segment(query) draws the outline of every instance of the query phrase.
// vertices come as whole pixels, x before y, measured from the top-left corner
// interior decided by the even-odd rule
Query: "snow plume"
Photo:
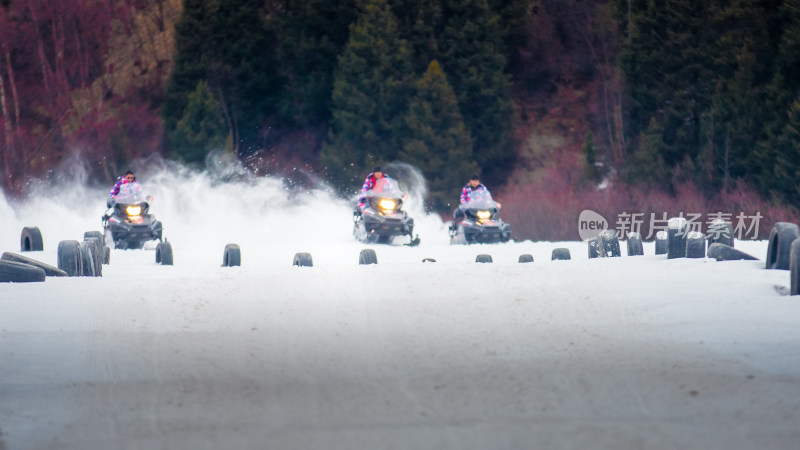
[[[301,189],[289,185],[282,178],[253,176],[232,154],[211,153],[203,171],[155,156],[133,162],[132,167],[145,194],[154,197],[149,210],[163,224],[165,237],[176,246],[213,246],[222,249],[226,243],[237,243],[252,250],[268,252],[277,247],[290,245],[299,248],[335,242],[352,244],[352,203],[337,197],[333,191],[324,187]],[[18,203],[9,201],[0,193],[0,251],[19,251],[19,234],[23,226],[38,226],[42,232],[46,251],[56,249],[59,241],[68,239],[81,240],[85,231],[102,229],[101,218],[106,211],[106,199],[112,186],[91,186],[88,166],[77,157],[71,159],[45,182],[38,182],[30,197]],[[426,185],[418,169],[406,164],[394,163],[387,166],[387,171],[400,181],[409,194],[408,211],[415,219],[417,233],[446,239],[446,231],[438,217],[424,215],[422,208]]]

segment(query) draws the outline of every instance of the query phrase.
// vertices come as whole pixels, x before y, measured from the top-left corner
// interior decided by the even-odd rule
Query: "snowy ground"
[[[789,286],[788,272],[763,270],[763,261],[667,260],[646,243],[644,256],[588,261],[585,243],[524,242],[487,246],[451,247],[441,220],[416,213],[421,246],[375,246],[379,265],[358,266],[358,254],[364,246],[351,240],[349,205],[318,191],[288,197],[278,180],[218,184],[201,175],[182,177],[180,188],[167,175],[151,174],[144,185],[156,198],[152,206],[174,248],[175,266],[156,266],[153,250],[114,251],[102,278],[49,278],[43,283],[0,285],[0,449],[355,449],[517,449],[524,448],[691,449],[798,449],[800,432],[800,298],[778,295],[774,286]],[[57,243],[99,227],[104,191],[80,187],[48,192],[13,207],[0,195],[0,251],[18,251],[22,226],[39,225],[46,249],[27,255],[54,265]],[[242,267],[220,268],[223,246],[231,241],[242,246]],[[302,251],[313,254],[314,268],[291,267],[293,254]],[[737,242],[737,247],[764,259],[765,242]],[[561,245],[571,249],[573,261],[550,261],[550,252]],[[492,254],[494,264],[474,264],[478,253]],[[532,264],[516,263],[523,252],[535,256]]]

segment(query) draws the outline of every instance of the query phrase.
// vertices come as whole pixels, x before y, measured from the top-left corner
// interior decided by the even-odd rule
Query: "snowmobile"
[[[497,203],[492,198],[490,193],[486,190],[477,190],[472,193],[471,201],[460,205],[455,214],[456,218],[449,227],[449,233],[452,244],[490,243],[503,242],[509,242],[511,234],[511,228],[509,224],[503,222],[499,215],[499,209]]]
[[[153,197],[144,197],[140,184],[134,183],[121,184],[119,193],[115,198],[109,198],[107,205],[111,209],[103,216],[102,221],[105,236],[106,246],[122,249],[141,249],[147,241],[155,240],[162,241],[162,223],[149,213],[149,203]]]
[[[354,227],[353,234],[356,239],[365,243],[377,243],[390,244],[396,236],[409,236],[410,242],[405,245],[417,246],[420,241],[419,237],[413,237],[414,222],[402,208],[403,204],[403,199],[408,197],[399,188],[396,181],[387,177],[383,177],[378,180],[375,187],[363,195],[364,200],[363,205],[357,205],[353,214]]]

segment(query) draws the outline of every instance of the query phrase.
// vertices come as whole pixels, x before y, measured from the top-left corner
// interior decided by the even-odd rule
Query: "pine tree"
[[[444,27],[438,42],[440,56],[439,60],[456,94],[465,123],[472,136],[474,158],[483,170],[483,177],[490,185],[504,184],[504,175],[510,170],[514,157],[512,130],[515,118],[513,102],[511,96],[511,80],[506,71],[507,62],[499,28],[499,15],[490,9],[486,0],[443,0]]]
[[[448,210],[457,197],[459,189],[471,173],[476,170],[476,165],[472,159],[472,143],[458,108],[457,99],[438,62],[435,60],[430,63],[426,72],[416,85],[417,93],[411,101],[408,113],[405,117],[405,123],[408,130],[400,156],[401,160],[420,168],[428,182],[428,207],[443,212]]]
[[[329,138],[321,153],[321,161],[336,184],[343,190],[349,190],[377,162],[395,160],[402,143],[399,131],[413,86],[413,76],[406,42],[399,38],[396,20],[385,0],[368,0],[355,24],[351,26],[349,41],[339,59],[334,81],[332,100],[332,124],[329,131]]]
[[[224,146],[228,131],[219,103],[214,97],[206,82],[201,80],[197,85],[195,90],[189,97],[187,106],[181,119],[177,123],[171,140],[176,143],[174,151],[182,160],[191,163],[202,163],[210,150],[220,149]]]
[[[281,7],[281,12],[273,17],[269,25],[279,40],[279,61],[283,76],[286,80],[286,85],[279,102],[280,115],[283,121],[305,127],[312,127],[329,122],[334,74],[337,62],[337,57],[343,50],[349,38],[349,27],[357,17],[356,0],[341,0],[334,2],[327,0],[283,0]]]
[[[178,135],[173,132],[187,105],[189,96],[199,81],[206,81],[211,89],[218,93],[220,101],[232,139],[234,150],[243,156],[261,148],[264,134],[261,130],[262,122],[272,113],[277,93],[283,84],[279,76],[275,58],[276,45],[260,12],[262,4],[261,0],[184,0],[184,9],[180,20],[176,25],[176,61],[166,90],[163,113],[168,145],[172,147],[183,145],[171,140]]]
[[[793,104],[788,114],[788,119],[783,131],[775,141],[775,158],[772,173],[773,178],[770,184],[771,191],[790,205],[800,205],[800,97]]]

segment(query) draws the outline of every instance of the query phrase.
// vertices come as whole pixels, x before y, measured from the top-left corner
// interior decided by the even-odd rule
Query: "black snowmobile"
[[[511,228],[509,224],[503,222],[499,215],[499,209],[497,203],[492,198],[490,193],[486,190],[478,190],[473,192],[471,201],[458,207],[455,213],[456,218],[449,227],[449,232],[451,239],[451,244],[462,244],[508,242],[511,235]]]
[[[410,241],[407,245],[418,245],[420,241],[418,236],[413,238],[414,222],[402,208],[403,200],[406,196],[399,188],[395,180],[385,177],[378,180],[375,187],[364,194],[365,204],[363,209],[356,205],[353,217],[354,223],[353,234],[356,239],[365,243],[391,243],[396,236],[409,236]]]
[[[152,197],[145,197],[139,184],[134,182],[120,185],[120,191],[115,200],[111,197],[106,205],[111,208],[103,217],[103,227],[107,245],[120,249],[141,249],[147,241],[155,240],[162,241],[162,223],[149,213],[149,202]]]

